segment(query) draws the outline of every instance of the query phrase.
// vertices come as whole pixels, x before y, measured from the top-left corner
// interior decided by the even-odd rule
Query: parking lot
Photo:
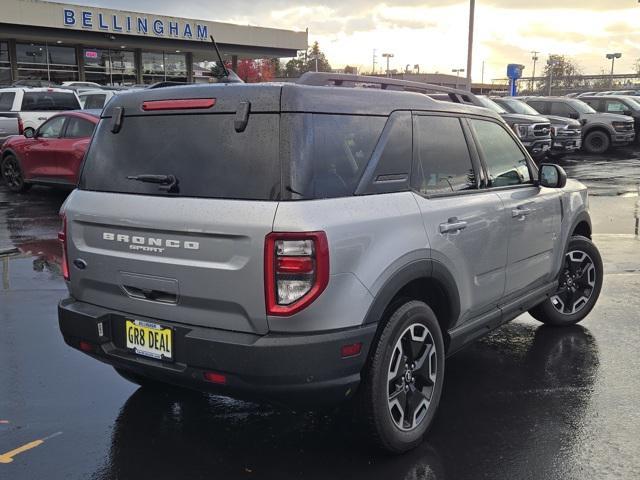
[[[111,367],[90,360],[65,345],[58,330],[56,304],[67,292],[60,273],[57,212],[66,193],[37,186],[25,195],[13,195],[0,185],[0,241],[2,280],[0,295],[0,479],[62,478],[75,479],[182,478],[246,478],[515,479],[640,478],[640,420],[640,360],[638,353],[640,302],[640,245],[637,238],[638,188],[640,181],[640,148],[623,149],[602,157],[571,155],[561,162],[571,176],[582,180],[590,187],[594,237],[605,261],[605,278],[602,296],[594,311],[578,326],[561,329],[542,327],[526,314],[454,356],[447,363],[447,376],[439,412],[428,439],[416,450],[397,458],[374,455],[352,421],[352,406],[343,407],[339,412],[295,411],[171,389],[160,391],[140,389],[118,376]]]

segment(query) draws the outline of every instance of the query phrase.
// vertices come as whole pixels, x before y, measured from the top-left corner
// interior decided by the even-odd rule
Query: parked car
[[[618,96],[636,96],[640,95],[640,91],[638,90],[618,90],[620,91],[615,91],[611,92],[611,95]]]
[[[121,92],[114,90],[100,90],[95,89],[82,92],[78,94],[82,107],[86,109],[102,109],[111,98]]]
[[[74,188],[77,183],[80,168],[91,137],[99,118],[99,111],[82,110],[64,113],[55,115],[41,125],[33,134],[26,132],[24,136],[12,136],[4,143],[0,152],[0,173],[10,190],[14,192],[25,192],[34,184],[39,184]]]
[[[315,73],[307,73],[296,83],[197,85],[148,89],[117,96],[105,107],[88,151],[78,188],[68,197],[62,209],[63,274],[71,294],[58,305],[60,329],[67,344],[113,366],[125,378],[145,386],[169,383],[231,396],[295,403],[337,403],[355,396],[372,441],[385,450],[401,453],[417,445],[433,421],[442,390],[446,356],[526,311],[547,324],[568,325],[581,321],[595,305],[602,283],[602,261],[591,237],[586,186],[568,179],[560,166],[545,164],[538,169],[514,133],[497,114],[488,109],[434,100],[425,94],[426,88],[453,90],[395,79]],[[376,83],[382,88],[357,88]]]
[[[582,124],[577,120],[551,115],[544,116],[550,121],[551,125],[552,148],[549,154],[557,158],[563,155],[580,149],[582,144]],[[492,97],[493,101],[510,113],[529,115],[540,115],[540,113],[528,104],[514,97]]]
[[[625,116],[606,113],[599,113],[580,99],[575,99],[563,97],[522,97],[525,102],[530,105],[537,111],[544,115],[552,115],[579,120],[582,124],[582,148],[589,153],[604,153],[611,147],[628,145],[635,139],[634,121]]]
[[[99,84],[94,82],[80,81],[65,81],[67,82],[62,82],[61,86],[70,87],[81,87],[98,88],[98,89],[103,87]]]
[[[502,118],[513,130],[535,160],[540,160],[544,158],[551,149],[552,142],[551,133],[551,124],[549,119],[542,116],[536,112],[529,114],[514,113],[507,110],[487,96],[480,95],[476,95],[484,107],[488,108],[499,114]]]
[[[636,137],[637,141],[640,137],[640,103],[637,101],[640,97],[624,96],[613,95],[609,96],[601,96],[583,97],[580,99],[589,105],[598,112],[625,115],[633,118],[634,122]]]
[[[32,134],[43,122],[60,111],[76,110],[81,108],[78,98],[75,92],[66,89],[56,88],[37,88],[12,87],[0,89],[0,95],[2,95],[3,101],[7,106],[12,101],[11,107],[6,111],[19,112],[23,123],[24,132]]]

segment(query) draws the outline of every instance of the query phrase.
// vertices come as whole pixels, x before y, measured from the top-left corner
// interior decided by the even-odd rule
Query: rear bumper
[[[376,330],[376,324],[328,333],[295,335],[269,334],[262,336],[193,326],[125,314],[67,298],[60,302],[58,308],[59,326],[66,343],[77,350],[81,341],[88,342],[94,346],[89,355],[108,364],[149,378],[203,391],[244,399],[262,399],[290,405],[316,405],[336,404],[353,395],[360,381],[360,374]],[[165,362],[137,355],[125,348],[125,318],[156,322],[173,329],[173,362]],[[359,355],[348,358],[341,358],[341,346],[362,342],[362,349]],[[204,381],[204,374],[207,370],[226,375],[224,386]],[[98,334],[101,323],[102,335]]]

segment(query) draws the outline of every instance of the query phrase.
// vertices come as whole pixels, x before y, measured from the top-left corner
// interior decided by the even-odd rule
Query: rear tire
[[[600,130],[596,130],[588,133],[584,138],[583,147],[586,152],[594,154],[602,154],[606,152],[609,148],[611,144],[610,136],[606,133]]]
[[[0,164],[0,173],[5,182],[10,190],[15,193],[20,193],[25,192],[32,186],[25,182],[23,172],[18,159],[12,153],[3,158]]]
[[[529,311],[534,318],[546,324],[556,326],[566,326],[576,324],[585,318],[596,304],[602,287],[603,277],[603,269],[602,260],[598,250],[591,240],[582,236],[575,236],[570,239],[569,245],[564,257],[564,264],[559,277],[560,284],[557,292]]]
[[[418,446],[431,425],[441,397],[444,374],[444,344],[440,328],[434,312],[422,301],[411,300],[399,305],[391,314],[372,350],[368,365],[363,375],[363,383],[359,392],[363,420],[376,447],[389,453],[403,453]]]

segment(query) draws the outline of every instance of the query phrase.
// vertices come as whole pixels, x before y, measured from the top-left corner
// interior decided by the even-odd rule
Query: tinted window
[[[234,126],[235,115],[152,115],[124,117],[120,133],[111,133],[112,119],[107,118],[100,121],[88,152],[80,184],[81,188],[100,191],[132,193],[154,195],[173,195],[191,197],[273,200],[280,197],[280,167],[278,155],[279,128],[278,115],[252,113],[243,133],[236,132]],[[168,193],[160,189],[159,185],[126,179],[141,174],[173,175],[179,180],[179,193]]]
[[[423,194],[433,194],[460,191],[476,188],[476,179],[467,145],[459,119],[451,117],[423,116],[416,116],[414,122],[414,141],[416,145],[417,164],[412,173],[412,187]]]
[[[514,185],[530,182],[531,178],[525,156],[515,141],[502,126],[492,122],[477,120],[471,120],[471,124],[475,132],[477,142],[488,171],[490,186],[495,187]]]
[[[87,95],[83,98],[85,98],[84,109],[102,109],[104,106],[106,98],[106,94],[96,94],[94,95]]]
[[[566,103],[558,102],[552,102],[551,107],[550,114],[569,118],[572,114],[576,115],[577,111]]]
[[[38,138],[56,138],[60,137],[62,130],[66,117],[62,116],[58,116],[51,119],[44,123],[40,128],[38,132]]]
[[[529,101],[528,104],[541,114],[549,114],[549,104],[548,102],[540,101]]]
[[[25,92],[22,103],[22,111],[59,111],[79,109],[80,106],[76,97],[73,93],[55,92]]]
[[[291,150],[291,188],[303,198],[327,198],[349,196],[353,194],[366,167],[387,120],[386,117],[345,115],[299,114],[292,117],[293,130]]]
[[[65,138],[82,138],[89,137],[92,135],[94,128],[94,124],[86,120],[80,118],[74,117],[70,117],[67,126],[65,134]]]
[[[0,93],[0,111],[11,111],[13,104],[15,96],[15,92],[3,92],[5,93]]]

